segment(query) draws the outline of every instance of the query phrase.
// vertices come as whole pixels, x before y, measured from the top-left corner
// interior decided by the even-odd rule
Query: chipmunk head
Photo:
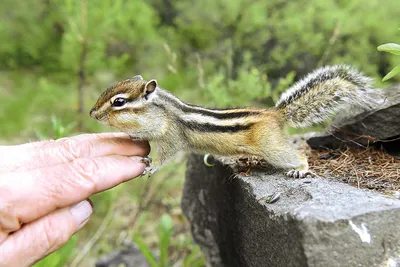
[[[158,89],[156,80],[145,81],[140,74],[132,78],[119,82],[110,87],[103,92],[90,112],[90,116],[102,123],[111,125],[129,134],[133,137],[149,140],[158,136],[164,128],[164,121],[161,117],[165,116],[163,109],[154,104]]]

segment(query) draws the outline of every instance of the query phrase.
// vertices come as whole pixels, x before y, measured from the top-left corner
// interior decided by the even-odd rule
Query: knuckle
[[[42,224],[43,228],[42,230],[43,236],[43,242],[41,242],[42,249],[49,252],[56,250],[68,241],[70,237],[70,235],[69,231],[61,230],[59,229],[60,223],[57,219],[57,217],[49,216],[45,218],[44,219]]]
[[[6,204],[1,204],[0,202],[0,232],[3,231],[8,233],[9,232],[15,231],[19,229],[21,225],[20,224],[13,211],[11,206]]]
[[[65,185],[66,184],[56,181],[52,182],[48,182],[44,181],[43,188],[45,189],[44,194],[45,195],[52,201],[53,201],[56,199],[58,199],[63,196],[66,190]],[[47,201],[48,201],[47,197],[46,200]]]
[[[96,184],[94,181],[93,177],[99,173],[100,169],[100,167],[96,160],[89,158],[84,158],[82,159],[77,159],[72,162],[72,167],[74,171],[75,174],[79,180],[78,182],[79,182],[81,188],[86,188],[90,193],[96,192]]]
[[[85,156],[84,155],[85,148],[76,140],[72,138],[66,138],[68,139],[59,140],[62,153],[68,160],[71,160]]]
[[[0,232],[3,232],[2,231],[7,233],[15,231],[19,229],[20,229],[21,225],[18,219],[18,217],[15,210],[15,206],[13,203],[12,192],[9,190],[4,189],[1,185],[0,187]]]

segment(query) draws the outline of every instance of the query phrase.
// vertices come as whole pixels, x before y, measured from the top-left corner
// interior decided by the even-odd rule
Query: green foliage
[[[142,51],[146,48],[157,44],[159,37],[154,28],[157,23],[157,17],[154,10],[144,1],[101,1],[99,5],[96,2],[75,0],[69,0],[67,1],[56,1],[65,16],[63,18],[65,27],[65,31],[62,38],[60,62],[63,67],[73,73],[77,72],[79,67],[82,43],[86,43],[88,52],[85,67],[86,71],[90,74],[103,69],[107,70],[110,69],[117,71],[125,67],[129,59],[136,59],[136,52]],[[108,55],[108,49],[116,45],[125,45],[127,49],[125,53],[117,57],[113,55]],[[122,9],[125,14],[135,14],[135,16],[121,15]],[[124,40],[125,44],[119,44],[119,40]],[[136,46],[134,50],[132,46]]]
[[[4,71],[0,75],[0,121],[7,121],[0,129],[0,134],[4,139],[17,135],[27,139],[34,138],[39,131],[52,136],[51,116],[55,116],[65,125],[76,124],[78,70],[83,66],[86,76],[84,83],[85,115],[100,93],[114,81],[140,73],[146,78],[156,78],[162,86],[189,102],[211,106],[234,106],[257,105],[261,107],[272,106],[281,92],[294,81],[313,69],[324,64],[345,63],[354,65],[371,76],[378,76],[396,67],[398,63],[391,57],[382,56],[374,50],[381,41],[390,39],[397,33],[393,27],[382,27],[380,22],[393,18],[400,12],[400,6],[391,1],[338,1],[267,1],[257,0],[249,2],[244,0],[222,1],[147,1],[101,0],[96,2],[76,0],[38,0],[23,3],[8,0],[0,2],[0,6],[3,22],[0,26],[0,37],[7,41],[0,42],[0,66]],[[87,131],[102,131],[106,129],[87,117],[84,121]],[[86,53],[82,64],[82,50],[84,46]],[[13,113],[13,120],[7,119]],[[395,74],[397,67],[390,75]]]
[[[159,252],[158,250],[159,260],[154,256],[150,247],[146,245],[146,244],[139,235],[135,235],[134,239],[138,247],[141,251],[144,256],[152,267],[164,267],[168,266],[168,250],[170,245],[172,241],[172,235],[173,225],[172,220],[170,216],[164,213],[161,218],[158,225],[158,241],[159,247],[158,245]]]
[[[396,75],[400,73],[400,65],[399,65],[395,67],[381,80],[384,81],[385,81],[389,79],[394,77]]]
[[[54,116],[51,117],[51,122],[52,132],[48,134],[46,134],[39,130],[38,129],[36,133],[37,137],[41,140],[52,139],[57,139],[72,135],[73,131],[72,132],[73,127],[74,129],[75,123],[71,123],[68,125],[64,126],[60,119]]]
[[[253,66],[268,74],[271,83],[293,70],[297,71],[298,76],[302,75],[321,65],[336,63],[346,63],[354,65],[371,75],[376,75],[380,65],[393,64],[389,62],[383,62],[376,53],[374,44],[380,40],[391,38],[395,33],[394,29],[387,27],[379,27],[377,22],[396,17],[400,10],[400,6],[390,1],[384,1],[385,9],[380,1],[333,1],[249,1],[240,0],[216,2],[209,0],[200,2],[188,1],[177,1],[175,5],[177,14],[174,20],[182,38],[176,38],[177,43],[173,42],[169,43],[174,50],[195,50],[202,59],[206,75],[211,75],[221,68],[227,79],[235,78],[246,53],[251,53],[253,61]],[[185,59],[194,62],[194,55],[187,54]],[[366,12],[369,16],[365,17]]]
[[[0,2],[0,15],[2,19],[0,26],[0,35],[3,41],[0,44],[0,68],[10,68],[14,69],[41,64],[45,62],[48,67],[55,67],[54,60],[58,57],[61,33],[56,24],[58,20],[59,13],[59,9],[51,4],[51,1],[43,1],[35,0],[26,2],[22,1],[5,0]]]
[[[390,43],[386,43],[388,44],[384,44],[377,47],[378,51],[383,51],[391,53],[396,55],[400,55],[400,44]]]
[[[163,214],[160,220],[159,227],[158,225],[159,247],[159,253],[160,257],[159,262],[159,266],[166,267],[168,266],[168,250],[172,240],[171,240],[173,228],[173,224],[172,220],[170,216],[166,214]]]
[[[376,48],[380,51],[388,52],[391,53],[395,55],[400,55],[400,44],[390,43],[386,43],[388,44],[381,45]],[[399,73],[400,73],[400,64],[399,64],[390,71],[382,80],[385,81],[393,77]]]
[[[152,267],[157,267],[158,265],[158,264],[154,256],[151,251],[150,247],[148,247],[142,239],[138,236],[137,235],[134,239],[138,247],[148,262]]]
[[[2,74],[4,78],[0,80],[0,99],[2,103],[0,106],[0,121],[4,122],[0,128],[0,135],[4,138],[16,136],[23,138],[29,139],[37,137],[37,133],[53,138],[54,123],[53,117],[57,118],[64,126],[71,127],[75,123],[76,117],[74,108],[76,99],[74,92],[71,92],[72,85],[57,83],[50,77],[46,77],[33,73],[19,73],[15,71]]]
[[[173,248],[178,249],[186,249],[191,248],[188,255],[185,257],[183,266],[187,267],[192,266],[204,266],[203,259],[198,257],[200,251],[198,246],[191,247],[190,244],[192,241],[187,239],[183,236],[175,243],[172,237],[174,225],[171,217],[167,214],[163,214],[160,219],[158,225],[157,229],[158,243],[158,250],[156,254],[137,233],[136,235],[135,233],[134,240],[136,244],[148,262],[152,267],[167,267],[172,265],[169,259],[169,253]]]
[[[224,107],[235,106],[245,106],[251,104],[251,100],[261,100],[270,95],[271,88],[266,79],[267,75],[263,75],[255,68],[253,67],[248,70],[240,70],[236,80],[230,80],[226,81],[225,76],[221,73],[214,75],[206,85],[205,96],[213,106],[220,106]]]

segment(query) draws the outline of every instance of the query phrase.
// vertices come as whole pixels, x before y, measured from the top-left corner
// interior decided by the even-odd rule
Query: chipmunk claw
[[[246,177],[250,176],[251,170],[250,166],[246,171],[242,171],[238,174]]]
[[[291,170],[286,173],[286,176],[293,178],[306,178],[308,176],[312,177],[316,176],[313,172],[309,171],[299,170]]]
[[[151,166],[152,160],[150,157],[145,157],[141,159],[140,162],[144,163],[146,166],[142,174],[140,175],[141,177],[146,175],[147,173],[149,179],[159,168],[159,166]]]
[[[140,175],[141,177],[147,175],[145,174],[149,174],[148,178],[149,177],[150,178],[152,174],[154,174],[157,169],[158,171],[158,168],[153,166],[151,168],[152,159],[149,157],[143,157],[140,161],[140,162],[145,164],[146,166],[142,174]]]
[[[155,173],[157,170],[158,172],[159,167],[158,166],[154,166],[150,168],[149,173],[149,177]]]
[[[144,157],[139,161],[142,163],[143,163],[148,167],[150,167],[151,162],[152,164],[152,159],[149,157]]]
[[[143,172],[140,176],[141,177],[145,176],[146,174],[150,173],[151,169],[151,167],[145,167],[144,171]]]
[[[147,174],[148,174],[148,178],[149,178],[159,169],[156,167],[146,167],[143,172],[140,176],[141,177],[146,175]]]

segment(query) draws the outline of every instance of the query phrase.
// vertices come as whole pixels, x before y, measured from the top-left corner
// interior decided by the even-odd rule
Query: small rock
[[[259,200],[266,202],[264,203],[272,204],[276,202],[280,199],[281,192],[277,192],[273,194],[265,197],[263,197]]]

